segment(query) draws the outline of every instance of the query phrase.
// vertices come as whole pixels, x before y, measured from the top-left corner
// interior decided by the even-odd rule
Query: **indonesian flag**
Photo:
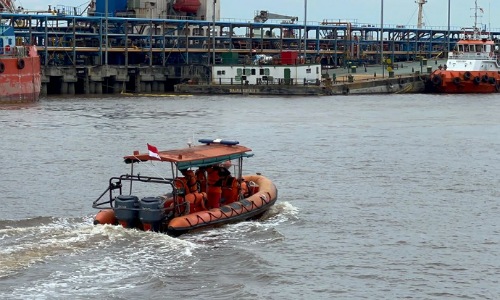
[[[149,155],[151,158],[155,158],[159,160],[161,160],[161,159],[159,155],[158,150],[155,146],[148,144],[147,145],[149,153]]]

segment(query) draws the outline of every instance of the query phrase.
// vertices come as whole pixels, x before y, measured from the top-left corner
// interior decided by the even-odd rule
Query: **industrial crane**
[[[254,22],[259,23],[265,23],[267,20],[272,19],[278,19],[287,20],[282,22],[284,24],[294,24],[297,20],[298,22],[298,17],[294,16],[281,15],[279,14],[271,13],[267,11],[262,10],[259,12],[257,12],[254,18]]]
[[[418,14],[417,28],[422,28],[423,24],[423,5],[427,3],[427,0],[418,0],[415,2],[419,5]]]

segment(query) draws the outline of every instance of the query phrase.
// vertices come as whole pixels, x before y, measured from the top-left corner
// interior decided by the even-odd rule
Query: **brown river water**
[[[236,96],[63,98],[46,98],[36,104],[0,107],[1,151],[4,157],[0,174],[0,299],[418,299],[498,299],[500,290],[500,95],[398,95],[311,97],[258,97]],[[219,138],[234,139],[253,149],[255,156],[246,160],[245,173],[260,172],[274,181],[279,189],[279,198],[276,204],[261,220],[228,225],[187,234],[178,238],[110,226],[94,226],[92,202],[105,190],[109,177],[129,172],[121,157],[135,150],[146,151],[147,142],[161,149],[183,147],[192,138]]]

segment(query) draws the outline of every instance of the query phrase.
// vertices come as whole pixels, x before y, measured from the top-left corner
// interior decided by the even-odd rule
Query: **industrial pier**
[[[201,84],[218,84],[212,81],[213,66],[226,66],[261,67],[265,65],[321,65],[322,69],[348,68],[357,67],[361,71],[363,66],[383,63],[390,67],[398,62],[428,60],[445,57],[463,32],[462,28],[424,28],[383,24],[383,38],[380,24],[367,24],[344,20],[300,23],[297,16],[285,16],[264,11],[256,12],[252,22],[220,20],[219,3],[212,0],[120,1],[92,0],[84,11],[71,7],[57,6],[42,12],[16,13],[0,13],[0,21],[12,24],[15,30],[17,44],[35,44],[38,48],[42,64],[42,95],[64,94],[158,93],[172,92],[178,83]],[[274,78],[265,85],[305,85],[307,80],[288,81],[284,78]],[[284,63],[281,58],[285,52],[296,52],[296,61]],[[500,31],[491,31],[492,38],[496,41],[500,35]],[[265,62],[254,60],[257,55],[266,57]],[[244,84],[237,78],[235,85]]]

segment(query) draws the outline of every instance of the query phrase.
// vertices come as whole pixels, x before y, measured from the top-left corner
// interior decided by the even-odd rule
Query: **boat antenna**
[[[188,138],[188,142],[187,143],[189,148],[191,148],[195,140],[194,137],[194,133],[192,133],[192,138]]]

